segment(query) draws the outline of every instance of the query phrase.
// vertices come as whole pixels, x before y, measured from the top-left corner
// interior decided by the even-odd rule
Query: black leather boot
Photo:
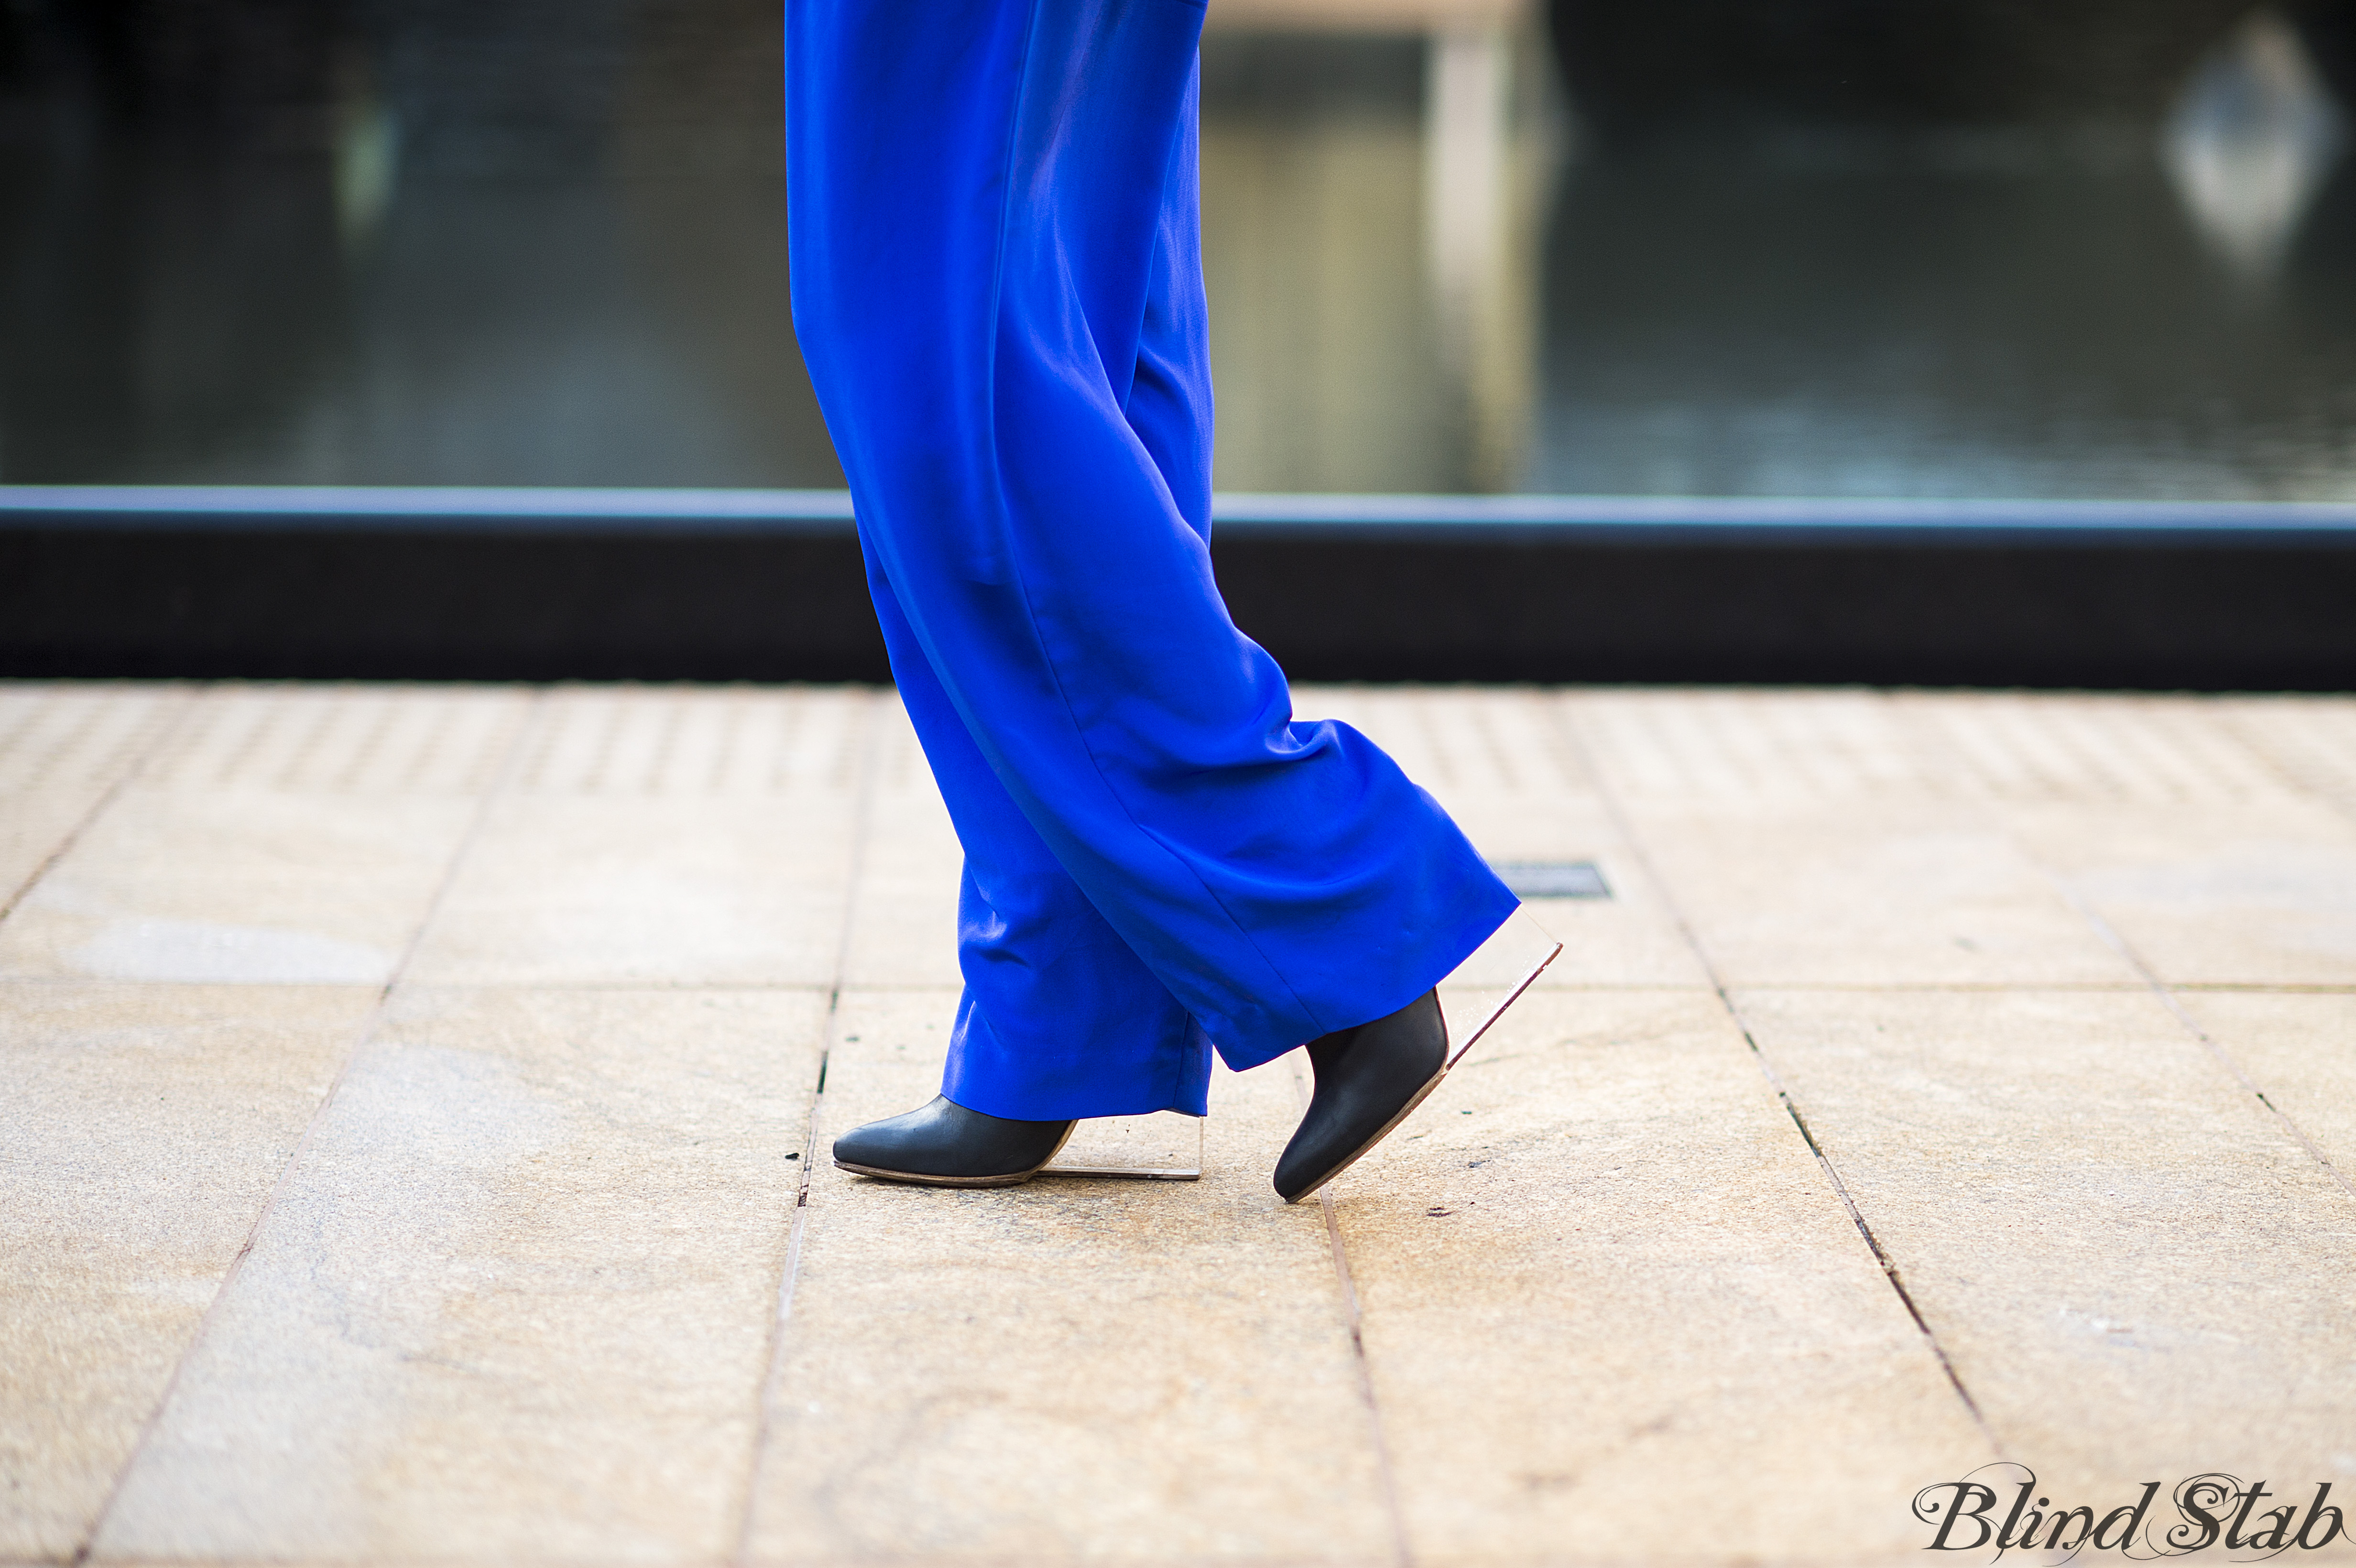
[[[1447,1031],[1435,990],[1387,1018],[1324,1036],[1306,1046],[1314,1074],[1314,1090],[1309,1109],[1281,1157],[1273,1178],[1276,1191],[1289,1203],[1301,1201],[1351,1165],[1394,1128],[1435,1088],[1447,1069]]]
[[[960,1106],[942,1096],[916,1111],[862,1125],[835,1140],[833,1160],[841,1169],[890,1180],[950,1187],[999,1187],[1023,1183],[1049,1162],[1071,1136],[1076,1121],[1028,1121],[996,1117]]]

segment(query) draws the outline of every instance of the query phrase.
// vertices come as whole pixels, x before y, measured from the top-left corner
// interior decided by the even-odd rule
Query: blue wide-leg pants
[[[957,1104],[994,1115],[1042,1120],[1205,1108],[1211,1048],[1239,1071],[1419,997],[1502,924],[1516,902],[1435,802],[1365,738],[1339,722],[1295,722],[1283,674],[1228,618],[1208,558],[1212,402],[1199,248],[1194,125],[1201,5],[1171,0],[788,0],[787,96],[794,321],[852,496],[871,586],[897,683],[965,849],[958,950],[964,980],[943,1092]]]

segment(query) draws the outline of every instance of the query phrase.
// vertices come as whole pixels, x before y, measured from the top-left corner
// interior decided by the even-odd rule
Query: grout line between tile
[[[760,1478],[773,1434],[773,1414],[783,1374],[787,1340],[806,1234],[809,1201],[829,1068],[838,1029],[873,816],[873,805],[890,704],[898,701],[894,688],[871,692],[864,706],[862,743],[837,952],[821,1031],[821,1051],[808,1116],[786,1248],[768,1335],[768,1357],[756,1396],[755,1435],[739,1505],[736,1536],[727,1562],[739,1567],[750,1562]]]
[[[140,776],[154,757],[171,741],[197,707],[206,688],[175,688],[170,711],[145,743],[62,837],[51,853],[39,861],[20,884],[0,900],[0,922],[5,922],[24,900],[71,850]]]
[[[1373,1381],[1370,1360],[1365,1347],[1361,1307],[1330,1186],[1317,1192],[1342,1298],[1361,1395],[1367,1413],[1380,1488],[1392,1534],[1394,1560],[1398,1568],[1410,1568],[1414,1561],[1384,1421]],[[1311,1099],[1311,1083],[1299,1058],[1290,1066],[1297,1103],[1305,1113]]]
[[[1813,1132],[1798,1104],[1736,1002],[1666,880],[1659,872],[1613,786],[1597,766],[1585,740],[1564,709],[1565,698],[1558,697],[1549,713],[1569,750],[1588,773],[1607,815],[1628,847],[1629,854],[1653,882],[1679,933],[1708,976],[1715,994],[1845,1211],[1961,1403],[2000,1459],[2007,1451],[1938,1336],[1925,1318],[1895,1262],[1861,1211],[1840,1172]]]
[[[2276,1103],[2216,1038],[2211,1034],[2139,952],[2061,877],[2032,859],[2066,902],[2084,919],[2095,934],[2135,968],[2155,997],[2241,1087],[2246,1090],[2343,1191],[2356,1200],[2356,1185]]]
[[[546,688],[535,689],[502,754],[499,766],[479,800],[434,891],[369,1011],[353,1031],[329,1083],[284,1162],[155,1403],[141,1424],[138,1436],[114,1477],[85,1537],[70,1561],[77,1565],[88,1563],[121,1496],[123,1487],[169,1407],[191,1358],[209,1336],[266,1222],[281,1200],[326,1116],[338,1097],[354,1063],[374,1036],[406,971],[497,802],[509,784],[526,741],[545,708]]]

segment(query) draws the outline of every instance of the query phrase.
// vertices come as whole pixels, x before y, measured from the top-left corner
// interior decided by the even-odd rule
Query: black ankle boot
[[[1276,1190],[1288,1203],[1301,1201],[1351,1165],[1403,1120],[1436,1086],[1447,1067],[1447,1032],[1435,990],[1387,1018],[1324,1036],[1306,1046],[1315,1078],[1312,1104],[1280,1160],[1273,1179]]]
[[[1076,1121],[1028,1121],[995,1117],[960,1106],[943,1096],[916,1111],[862,1125],[835,1140],[833,1160],[840,1168],[872,1177],[911,1183],[957,1187],[1006,1187],[1024,1182],[1053,1158],[1072,1133]]]

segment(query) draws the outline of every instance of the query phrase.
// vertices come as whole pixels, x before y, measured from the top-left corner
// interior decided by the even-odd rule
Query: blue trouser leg
[[[896,674],[969,856],[960,944],[969,984],[948,1079],[960,1103],[998,1115],[1052,1118],[1200,1104],[1200,1032],[1239,1069],[1417,997],[1503,923],[1515,902],[1438,806],[1364,737],[1338,723],[1294,723],[1282,674],[1227,618],[1207,557],[1210,403],[1195,234],[1192,120],[1198,9],[1181,0],[939,0],[916,10],[886,0],[791,0],[788,14],[788,137],[797,330],[852,490]]]
[[[959,891],[959,964],[967,984],[957,1012],[943,1093],[961,1105],[996,1115],[1060,1119],[1060,1114],[1121,1115],[1172,1109],[1201,1115],[1206,1108],[1210,1045],[1199,1027],[1088,901],[998,781],[933,670],[870,549],[869,582],[904,700],[968,852]],[[1195,210],[1194,147],[1189,137],[1173,164],[1127,419],[1153,458],[1189,526],[1208,537],[1210,404],[1199,256],[1190,215]]]
[[[924,656],[905,617],[870,556],[870,584],[902,696],[966,851],[958,903],[959,965],[966,982],[955,1020],[943,1093],[960,1105],[991,1115],[1042,1120],[1173,1110],[1205,1113],[1210,1046],[1193,1019],[1088,901],[997,779]]]

